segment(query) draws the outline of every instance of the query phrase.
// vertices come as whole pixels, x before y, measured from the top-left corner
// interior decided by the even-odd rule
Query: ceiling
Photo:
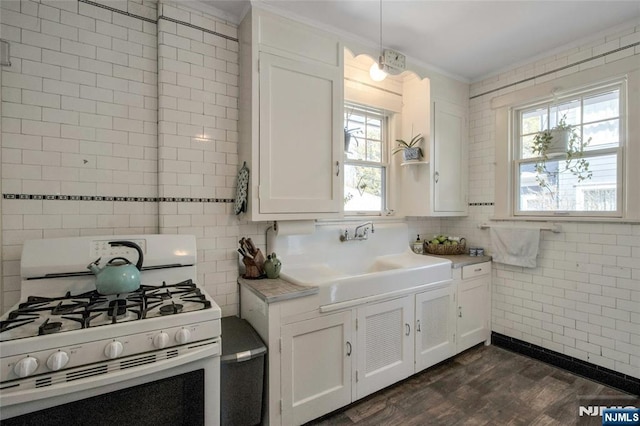
[[[591,0],[551,1],[489,1],[382,0],[383,46],[399,51],[416,60],[467,81],[478,81],[518,64],[545,56],[552,52],[594,40],[612,28],[640,25],[640,1]],[[273,9],[279,9],[290,15],[321,23],[324,27],[351,34],[358,40],[364,40],[376,47],[379,42],[380,3],[376,0],[253,0]],[[238,22],[250,3],[246,0],[198,0],[227,14],[228,19]]]

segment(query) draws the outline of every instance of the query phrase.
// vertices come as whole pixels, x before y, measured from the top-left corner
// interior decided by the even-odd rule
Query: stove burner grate
[[[0,333],[32,323],[36,321],[37,315],[31,318],[13,319],[9,319],[4,321],[0,321]]]
[[[108,296],[101,295],[95,290],[79,294],[72,294],[68,290],[64,296],[54,297],[28,296],[26,301],[19,304],[17,308],[7,314],[4,320],[0,321],[0,333],[23,327],[39,320],[44,322],[34,328],[26,328],[32,333],[40,335],[52,334],[70,330],[61,319],[72,321],[79,324],[79,328],[83,329],[136,320],[158,315],[162,316],[202,309],[212,308],[212,304],[190,278],[174,284],[168,284],[164,281],[159,285],[142,284],[136,291],[120,295]],[[158,312],[150,313],[157,308]]]
[[[38,331],[38,335],[45,335],[57,333],[61,330],[62,326],[62,322],[49,322],[49,318],[48,318],[39,326]]]

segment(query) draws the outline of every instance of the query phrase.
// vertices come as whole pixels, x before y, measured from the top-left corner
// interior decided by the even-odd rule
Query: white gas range
[[[174,235],[128,235],[122,236],[84,237],[32,240],[25,242],[21,260],[21,302],[0,318],[0,418],[3,424],[83,424],[105,415],[110,423],[139,424],[198,424],[215,425],[219,423],[219,362],[221,350],[221,311],[214,301],[196,282],[196,244],[194,236]],[[138,253],[133,248],[110,245],[115,241],[128,241],[137,244],[144,254],[139,289],[125,294],[100,295],[96,290],[96,278],[86,267],[100,257],[105,261],[120,257],[136,262]]]

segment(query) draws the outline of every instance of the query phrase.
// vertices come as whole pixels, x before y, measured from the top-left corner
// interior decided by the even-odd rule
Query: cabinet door
[[[466,134],[466,114],[462,107],[442,101],[434,101],[433,106],[434,116],[432,129],[434,146],[433,171],[433,182],[434,212],[452,212],[465,213],[467,209],[466,202],[466,173],[467,169],[465,148]]]
[[[412,300],[412,295],[357,309],[356,333],[357,337],[356,392],[356,398],[358,399],[405,378],[412,374],[414,370],[413,344],[414,340],[413,320],[414,312]]]
[[[342,193],[341,135],[342,129],[342,76],[340,68],[321,64],[289,59],[261,52],[259,57],[260,93],[259,147],[260,181],[258,191],[260,214],[279,213],[341,213]]]
[[[446,287],[424,292],[416,295],[416,339],[415,343],[416,359],[416,372],[425,369],[454,355],[456,349],[454,340],[455,326],[455,319],[454,286],[450,285]]]
[[[489,296],[491,275],[488,274],[481,277],[467,280],[463,280],[458,283],[457,342],[457,352],[460,352],[488,339],[490,335],[489,324]]]
[[[282,348],[281,362],[282,390],[282,423],[288,425],[298,425],[332,411],[351,402],[351,359],[352,349],[351,332],[352,328],[351,311],[347,311],[287,325],[281,328]]]

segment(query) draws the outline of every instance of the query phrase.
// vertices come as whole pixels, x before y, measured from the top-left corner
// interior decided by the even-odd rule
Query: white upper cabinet
[[[250,171],[248,213],[251,220],[277,220],[315,218],[333,218],[342,216],[342,148],[343,52],[339,40],[333,35],[254,8],[243,21],[240,27],[240,161],[246,161]]]
[[[465,109],[457,105],[441,100],[434,100],[433,105],[433,123],[432,127],[433,171],[433,210],[436,215],[449,215],[454,216],[467,214],[467,151],[466,138],[467,132],[466,113]]]
[[[425,155],[423,161],[412,164],[404,164],[400,171],[400,181],[398,187],[402,192],[402,214],[408,216],[467,216],[467,170],[468,166],[466,106],[461,106],[445,100],[433,99],[434,85],[427,79],[420,79],[414,76],[405,77],[403,88],[402,135],[403,140],[410,140],[414,135],[421,134],[425,139],[422,146]]]

